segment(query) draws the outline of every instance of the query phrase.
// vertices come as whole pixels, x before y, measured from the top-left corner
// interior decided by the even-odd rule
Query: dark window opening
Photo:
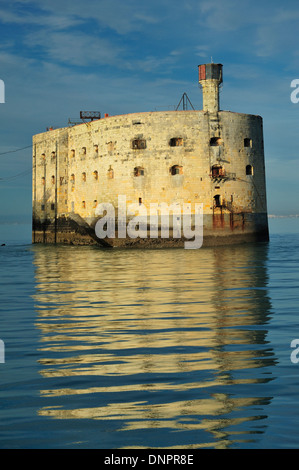
[[[146,140],[142,139],[134,139],[132,142],[132,149],[145,149],[146,147]]]
[[[142,203],[142,198],[139,198],[139,205],[143,204]]]
[[[44,211],[45,211],[45,206],[43,203],[41,206],[41,210]]]
[[[140,176],[144,176],[144,168],[140,167],[135,167],[134,170],[134,176],[136,177]]]
[[[220,178],[225,176],[225,172],[224,168],[220,165],[213,165],[212,168],[212,177],[215,178]]]
[[[170,174],[174,176],[174,175],[178,175],[183,174],[183,167],[178,165],[175,165],[170,168]]]
[[[244,147],[252,147],[252,140],[249,138],[244,138]]]
[[[215,195],[214,198],[214,203],[215,207],[221,207],[221,196],[219,195]]]
[[[53,203],[51,203],[51,210],[54,210],[55,208],[55,204]]]
[[[253,175],[253,169],[252,165],[247,165],[246,168],[246,175]]]
[[[170,139],[169,144],[171,147],[182,146],[183,144],[183,139],[178,137],[175,137]]]
[[[218,146],[222,145],[223,142],[221,138],[219,137],[212,137],[210,140],[210,146]]]

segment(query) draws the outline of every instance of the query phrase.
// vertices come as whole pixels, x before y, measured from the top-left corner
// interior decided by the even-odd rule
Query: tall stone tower
[[[199,70],[199,82],[202,87],[203,97],[203,111],[207,111],[211,113],[217,113],[219,110],[219,87],[222,82],[222,64],[209,63],[211,64],[204,64],[198,66]]]

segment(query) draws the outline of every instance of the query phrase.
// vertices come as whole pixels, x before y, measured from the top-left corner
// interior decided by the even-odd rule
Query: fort
[[[183,246],[185,239],[173,237],[173,217],[170,221],[169,237],[118,237],[118,202],[120,194],[126,196],[126,204],[134,204],[148,208],[153,204],[161,206],[165,203],[170,206],[188,204],[191,208],[191,218],[195,216],[193,207],[197,204],[203,204],[203,246],[268,240],[268,226],[262,116],[219,110],[219,88],[223,80],[222,64],[210,64],[198,65],[199,81],[203,95],[203,109],[148,112],[102,117],[96,114],[89,114],[89,120],[59,129],[53,129],[33,136],[33,214],[32,243],[58,243],[126,247],[134,246],[149,247],[160,246],[164,247]],[[102,202],[115,206],[116,220],[116,237],[97,238],[95,227],[102,215],[96,209]]]

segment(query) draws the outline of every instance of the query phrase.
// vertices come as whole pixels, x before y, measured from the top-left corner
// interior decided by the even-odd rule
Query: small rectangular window
[[[244,147],[250,147],[248,148],[252,147],[252,139],[248,138],[244,138]]]
[[[132,148],[135,149],[145,149],[146,147],[146,140],[142,139],[136,139],[132,141]]]

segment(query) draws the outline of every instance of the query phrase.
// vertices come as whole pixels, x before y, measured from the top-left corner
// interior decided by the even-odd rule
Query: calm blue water
[[[0,448],[6,448],[165,449],[236,448],[299,448],[299,365],[291,361],[291,341],[299,337],[299,219],[270,219],[271,243],[267,244],[188,250],[103,250],[89,247],[57,246],[30,246],[30,226],[0,226],[0,242],[7,245],[0,248],[1,283],[0,288],[0,338],[5,342],[5,363],[0,363]]]

